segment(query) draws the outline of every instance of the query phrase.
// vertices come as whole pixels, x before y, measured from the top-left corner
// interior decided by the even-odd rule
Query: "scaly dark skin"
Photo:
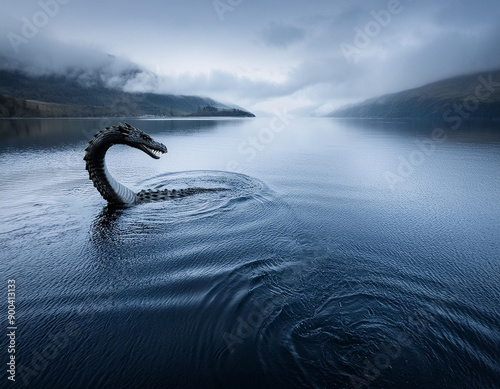
[[[191,188],[176,190],[142,190],[137,194],[113,178],[108,171],[105,164],[105,154],[110,147],[117,144],[127,145],[141,150],[150,156],[155,159],[159,159],[162,154],[167,152],[166,146],[153,140],[150,136],[129,124],[125,123],[110,127],[100,131],[90,140],[84,159],[86,162],[86,168],[89,173],[89,178],[93,181],[94,185],[102,196],[109,204],[116,205],[130,205],[145,202],[158,201],[188,196],[199,193],[225,190],[225,188]]]

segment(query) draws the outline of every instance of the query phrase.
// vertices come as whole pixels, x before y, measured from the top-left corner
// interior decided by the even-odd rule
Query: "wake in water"
[[[275,194],[262,182],[246,175],[222,171],[187,171],[162,174],[140,182],[138,186],[151,188],[155,191],[161,191],[167,188],[171,191],[174,187],[176,192],[185,191],[189,188],[202,188],[198,193],[188,196],[172,198],[167,201],[147,202],[131,208],[124,208],[120,206],[110,205],[106,206],[93,223],[92,236],[97,237],[112,236],[120,233],[120,218],[125,216],[124,226],[131,222],[133,226],[142,226],[147,230],[165,223],[180,223],[213,216],[234,208],[236,204],[246,201],[254,201],[258,203],[271,202]],[[125,227],[130,230],[131,226]]]

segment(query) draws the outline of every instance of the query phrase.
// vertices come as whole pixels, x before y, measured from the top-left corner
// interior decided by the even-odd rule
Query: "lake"
[[[118,180],[133,189],[225,186],[226,190],[119,209],[109,208],[89,180],[83,159],[85,146],[96,131],[119,119],[0,119],[1,234],[1,293],[7,293],[8,279],[15,279],[16,381],[20,387],[56,388],[499,388],[500,376],[500,123],[468,123],[458,130],[425,122],[294,118],[281,114],[270,118],[195,120],[126,119],[170,149],[159,161],[127,146],[113,146],[106,157],[109,170]],[[3,335],[1,381],[7,381],[7,337]],[[8,302],[4,301],[1,321],[6,323]]]

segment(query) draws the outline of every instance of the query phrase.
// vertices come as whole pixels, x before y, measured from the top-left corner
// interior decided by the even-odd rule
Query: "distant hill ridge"
[[[459,117],[469,119],[489,119],[500,118],[500,70],[489,71],[450,78],[431,83],[420,87],[370,99],[363,102],[338,109],[328,115],[334,117],[383,118],[418,118],[443,119],[450,122]]]
[[[207,111],[212,116],[230,116],[253,117],[253,114],[245,110],[228,106],[209,98],[179,95],[146,93],[130,93],[107,87],[101,83],[85,86],[75,79],[59,75],[30,76],[18,71],[0,70],[0,117],[92,117],[109,116],[113,117],[138,116],[178,116],[201,115],[205,107],[211,107]]]

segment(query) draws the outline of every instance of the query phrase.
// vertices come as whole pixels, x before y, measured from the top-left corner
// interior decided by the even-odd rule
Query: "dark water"
[[[16,280],[17,335],[16,339],[17,387],[43,388],[500,388],[500,133],[498,124],[473,124],[455,133],[445,127],[439,137],[431,138],[434,124],[358,121],[352,122],[329,119],[290,119],[279,133],[268,128],[277,122],[266,118],[250,120],[129,120],[170,148],[158,162],[137,150],[119,146],[112,147],[107,158],[109,169],[118,179],[134,189],[226,186],[229,190],[118,210],[108,209],[84,171],[83,150],[88,139],[106,120],[0,120],[1,244],[1,290],[5,297],[9,277]],[[7,338],[2,336],[1,366],[7,362]],[[0,373],[1,385],[8,383],[5,367]],[[1,321],[5,323],[7,306],[4,302]]]

